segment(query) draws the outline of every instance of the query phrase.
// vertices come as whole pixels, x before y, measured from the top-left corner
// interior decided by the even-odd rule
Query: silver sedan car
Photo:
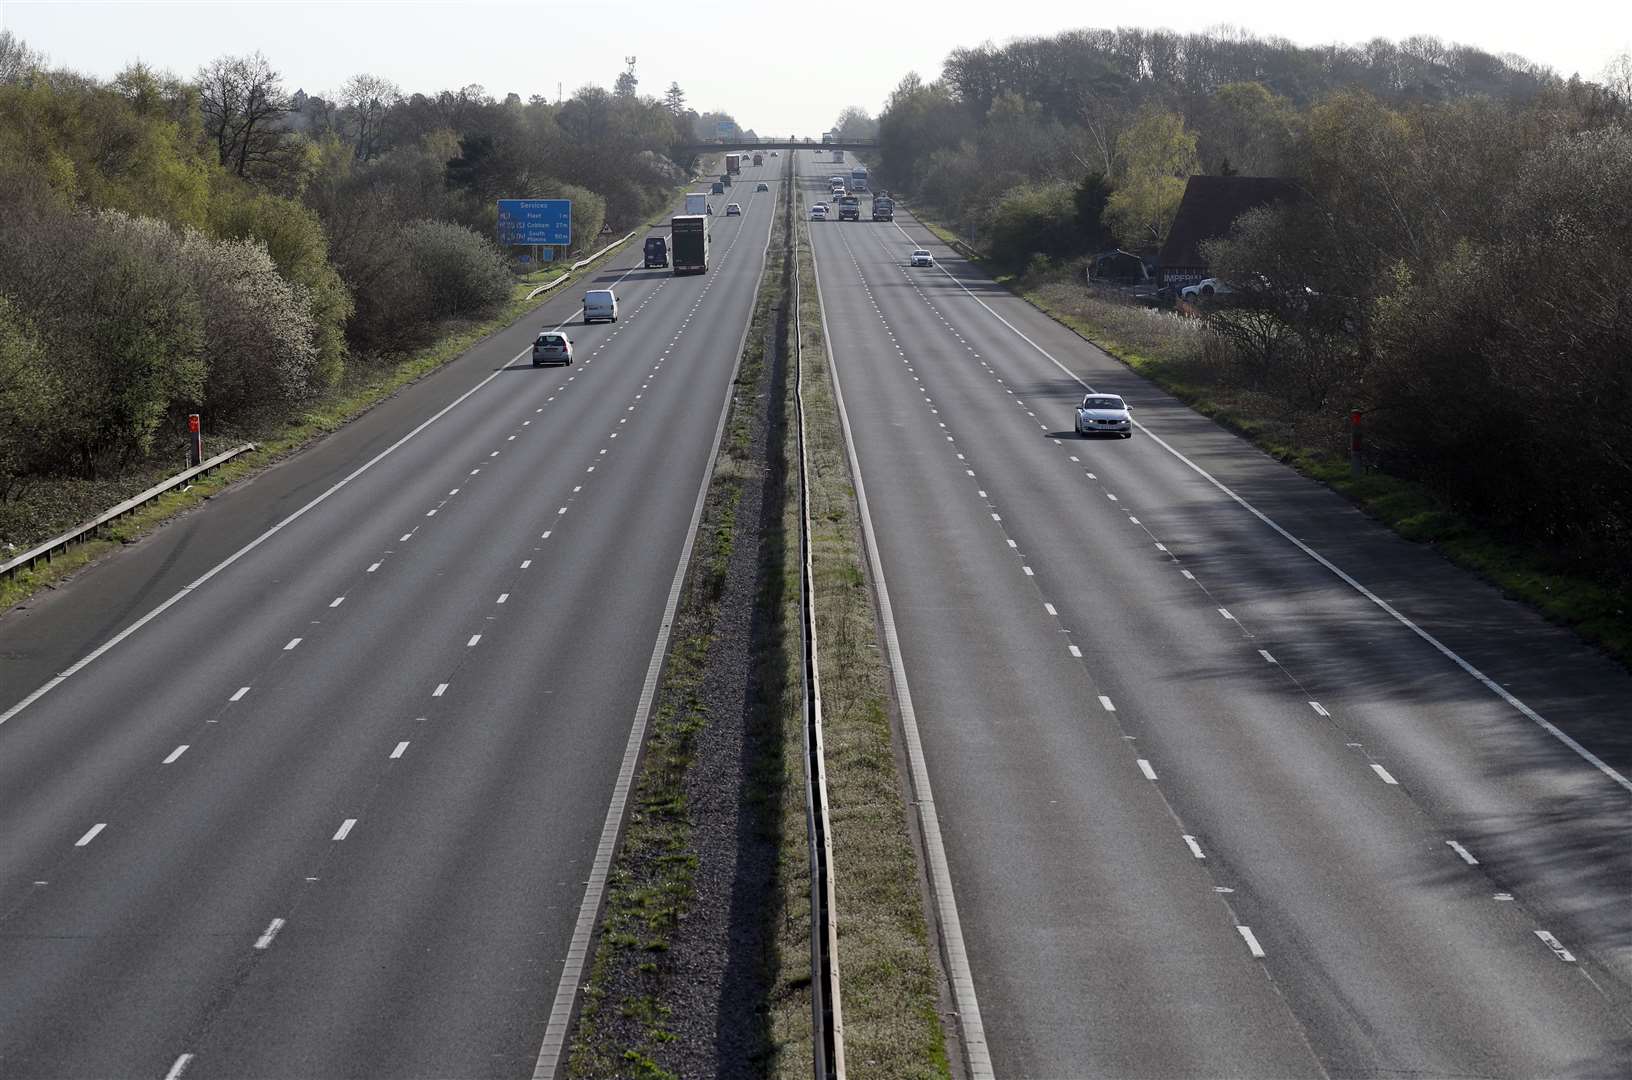
[[[1116,395],[1091,393],[1085,396],[1076,410],[1075,431],[1080,436],[1100,434],[1117,435],[1123,438],[1131,438],[1132,430],[1130,411],[1123,399]]]

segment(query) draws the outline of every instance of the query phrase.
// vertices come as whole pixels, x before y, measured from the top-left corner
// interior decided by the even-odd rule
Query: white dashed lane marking
[[[84,847],[91,843],[106,827],[107,823],[103,822],[94,825],[77,840],[74,847]]]
[[[285,920],[281,917],[272,919],[267,928],[255,943],[254,948],[263,951],[267,949],[272,943],[285,924]]]
[[[162,764],[167,765],[172,764],[180,758],[189,748],[189,744],[181,744],[162,760]]]

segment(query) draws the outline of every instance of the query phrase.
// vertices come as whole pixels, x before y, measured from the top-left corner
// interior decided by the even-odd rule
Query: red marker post
[[[1362,412],[1358,410],[1351,410],[1350,416],[1351,438],[1350,454],[1351,458],[1351,473],[1358,476],[1362,471],[1362,452],[1363,448],[1362,429]]]
[[[188,421],[188,430],[190,435],[189,452],[189,465],[196,466],[202,463],[203,453],[200,414],[189,414]]]

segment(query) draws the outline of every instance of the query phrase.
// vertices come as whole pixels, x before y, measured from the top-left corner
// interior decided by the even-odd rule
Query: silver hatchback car
[[[536,367],[551,364],[571,365],[573,361],[572,343],[566,335],[559,333],[546,331],[539,334],[535,340],[532,350],[532,365]]]
[[[1075,431],[1080,436],[1103,434],[1131,438],[1132,431],[1130,410],[1124,400],[1116,395],[1092,393],[1085,396],[1076,410]]]

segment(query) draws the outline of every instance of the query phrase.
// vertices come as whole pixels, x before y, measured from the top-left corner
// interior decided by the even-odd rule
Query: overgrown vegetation
[[[1611,66],[1602,84],[1562,78],[1532,64],[1426,38],[1313,50],[1236,35],[1089,31],[953,51],[939,80],[903,79],[879,120],[879,177],[988,253],[995,273],[1019,275],[1038,301],[1132,347],[1129,359],[1159,372],[1165,382],[1354,493],[1410,535],[1433,540],[1627,656],[1632,592],[1625,571],[1632,556],[1632,307],[1625,284],[1632,275],[1632,58]],[[1210,272],[1235,288],[1188,323],[1120,307],[1115,291],[1083,296],[1081,256],[1112,242],[1151,255],[1165,238],[1190,175],[1281,176],[1292,195],[1242,215],[1226,235],[1202,247]],[[1329,463],[1346,464],[1344,419],[1352,408],[1365,413],[1368,480],[1355,484]]]
[[[587,252],[604,226],[628,227],[665,204],[696,162],[682,147],[721,116],[688,111],[676,86],[666,102],[640,96],[628,71],[615,92],[587,86],[564,102],[493,96],[477,85],[431,94],[409,93],[366,73],[349,80],[332,99],[289,89],[262,55],[218,57],[187,78],[133,64],[107,83],[55,68],[8,31],[0,31],[0,246],[0,465],[0,549],[23,547],[101,507],[78,505],[71,493],[175,461],[186,414],[200,411],[212,437],[265,436],[327,399],[406,361],[457,326],[494,315],[510,301],[516,271],[493,243],[498,196],[572,197],[575,243]]]

